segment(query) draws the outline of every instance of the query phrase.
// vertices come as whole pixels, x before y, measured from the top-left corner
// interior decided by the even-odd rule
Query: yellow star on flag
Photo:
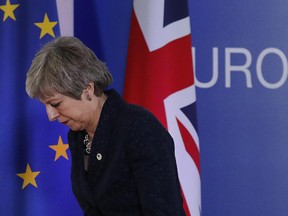
[[[61,136],[59,136],[58,143],[57,145],[50,145],[49,147],[54,150],[55,150],[56,154],[55,155],[54,161],[56,161],[61,156],[67,159],[68,161],[68,156],[66,151],[68,148],[69,147],[68,144],[63,144],[63,142]]]
[[[16,21],[16,18],[14,14],[14,10],[21,5],[19,4],[12,4],[11,6],[10,1],[11,0],[7,0],[6,3],[6,5],[1,5],[0,8],[3,12],[4,11],[3,23],[8,17],[9,17]]]
[[[37,184],[35,179],[40,173],[40,171],[32,172],[32,171],[29,164],[27,162],[26,171],[24,173],[20,173],[16,175],[18,176],[24,180],[23,182],[22,189],[23,189],[29,184],[31,184],[37,188]]]
[[[40,39],[47,34],[48,34],[55,38],[55,35],[53,29],[56,25],[59,22],[50,22],[49,18],[48,17],[47,13],[46,12],[44,18],[43,22],[35,23],[34,24],[41,29]]]

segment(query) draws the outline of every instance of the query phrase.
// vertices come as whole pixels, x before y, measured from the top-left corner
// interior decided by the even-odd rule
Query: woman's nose
[[[59,115],[59,114],[56,109],[51,106],[52,105],[48,105],[46,106],[46,110],[48,117],[49,121],[53,121],[56,120]]]

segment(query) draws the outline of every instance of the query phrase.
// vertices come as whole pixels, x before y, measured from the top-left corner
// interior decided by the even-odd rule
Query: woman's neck
[[[94,103],[93,107],[94,107],[91,118],[90,124],[91,125],[86,128],[86,132],[87,132],[91,141],[93,140],[94,134],[97,128],[101,113],[105,102],[107,98],[107,97],[104,93],[99,97],[95,96],[92,98],[92,102]]]

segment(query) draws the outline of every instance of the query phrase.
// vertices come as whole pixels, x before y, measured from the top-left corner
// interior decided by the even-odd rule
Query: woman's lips
[[[62,124],[67,125],[69,121],[70,120],[66,120],[66,121],[61,122]]]

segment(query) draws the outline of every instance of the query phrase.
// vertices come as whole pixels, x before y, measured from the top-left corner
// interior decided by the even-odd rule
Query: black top
[[[93,140],[89,163],[88,171],[84,172],[83,149],[84,130],[77,132],[70,130],[68,134],[68,140],[72,157],[72,170],[71,175],[73,191],[83,211],[85,216],[136,216],[140,215],[159,216],[170,216],[185,215],[182,205],[182,200],[174,153],[174,146],[172,138],[166,130],[154,116],[143,108],[133,105],[125,103],[117,93],[113,89],[106,92],[108,97],[103,107],[97,128]]]

